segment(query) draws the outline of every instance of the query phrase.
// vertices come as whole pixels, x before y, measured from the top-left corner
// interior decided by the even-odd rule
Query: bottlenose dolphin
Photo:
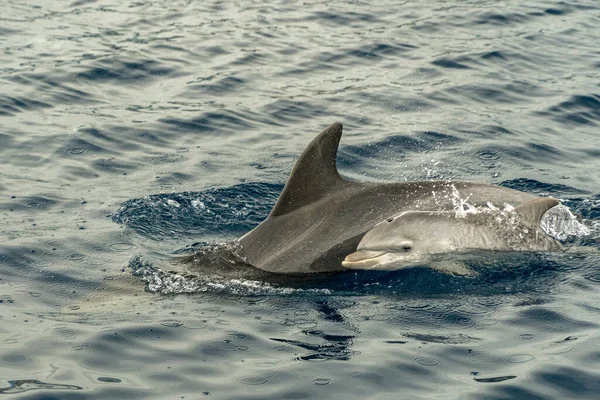
[[[356,252],[348,255],[342,263],[345,268],[356,269],[392,270],[426,265],[444,272],[461,275],[475,275],[473,272],[456,260],[437,263],[432,260],[432,255],[474,250],[517,251],[557,251],[563,247],[559,242],[545,233],[540,227],[540,220],[547,211],[560,203],[555,198],[540,198],[528,202],[508,212],[492,208],[483,208],[475,212],[467,213],[463,210],[445,211],[406,211],[382,221],[366,233],[358,245]]]
[[[343,126],[337,123],[328,127],[313,140],[299,157],[276,204],[266,219],[250,232],[238,239],[236,252],[246,263],[266,271],[285,274],[326,272],[343,270],[342,260],[351,253],[355,252],[360,241],[367,231],[384,219],[408,210],[424,210],[431,211],[454,210],[455,192],[475,206],[483,206],[489,202],[501,207],[506,203],[516,206],[538,197],[512,189],[487,184],[451,181],[375,182],[356,182],[345,179],[337,172],[336,157]]]

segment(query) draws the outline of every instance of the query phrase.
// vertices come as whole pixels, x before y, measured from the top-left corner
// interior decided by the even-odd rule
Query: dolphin
[[[475,275],[474,271],[470,270],[458,261],[437,263],[432,260],[432,255],[474,250],[515,251],[557,251],[563,248],[561,243],[548,235],[540,228],[540,220],[546,212],[560,203],[555,198],[540,198],[525,203],[509,212],[501,211],[494,208],[483,208],[474,212],[466,213],[462,210],[452,211],[406,211],[382,221],[366,233],[357,247],[357,251],[347,256],[342,263],[345,268],[356,269],[393,270],[425,265],[430,266],[442,272],[459,275]]]
[[[515,206],[536,199],[536,196],[515,190],[489,184],[453,181],[369,182],[358,182],[343,178],[337,170],[336,159],[339,144],[342,134],[342,124],[335,123],[324,130],[311,142],[299,157],[275,205],[266,219],[235,242],[237,255],[246,263],[265,271],[281,274],[303,274],[338,271],[346,269],[342,262],[350,253],[354,253],[366,232],[388,217],[410,210],[438,211],[453,210],[456,199],[456,192],[475,206],[483,206],[489,203],[502,207],[505,203]]]

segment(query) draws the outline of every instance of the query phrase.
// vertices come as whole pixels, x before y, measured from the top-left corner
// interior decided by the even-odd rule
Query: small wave
[[[188,192],[150,195],[143,198],[128,200],[112,215],[112,220],[135,230],[137,233],[155,240],[174,239],[184,237],[231,237],[245,233],[261,222],[268,214],[282,188],[282,185],[263,183],[246,183],[231,187],[212,189],[202,192]]]

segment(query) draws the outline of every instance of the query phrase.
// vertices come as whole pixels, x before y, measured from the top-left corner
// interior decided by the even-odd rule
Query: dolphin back
[[[328,127],[311,142],[300,156],[275,206],[267,218],[258,226],[238,240],[241,247],[240,254],[248,264],[267,271],[286,274],[339,271],[345,269],[341,263],[347,255],[355,251],[359,242],[366,232],[388,217],[409,210],[424,210],[437,211],[454,209],[453,194],[456,190],[475,205],[484,205],[488,202],[501,205],[507,202],[516,206],[537,198],[532,195],[507,188],[479,183],[440,181],[394,182],[356,182],[345,179],[338,173],[336,162],[338,147],[342,134],[342,125],[337,123]]]

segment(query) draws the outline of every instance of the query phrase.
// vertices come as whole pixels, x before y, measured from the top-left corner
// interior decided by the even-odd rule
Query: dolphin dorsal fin
[[[341,123],[335,123],[324,130],[308,145],[297,161],[276,204],[268,217],[272,217],[285,214],[300,208],[321,198],[335,186],[346,181],[337,173],[336,158],[339,143],[342,133],[342,127]]]
[[[546,198],[541,198],[530,201],[523,204],[519,206],[514,210],[519,216],[522,221],[532,226],[538,226],[542,217],[547,211],[559,204],[559,201],[551,197]]]

